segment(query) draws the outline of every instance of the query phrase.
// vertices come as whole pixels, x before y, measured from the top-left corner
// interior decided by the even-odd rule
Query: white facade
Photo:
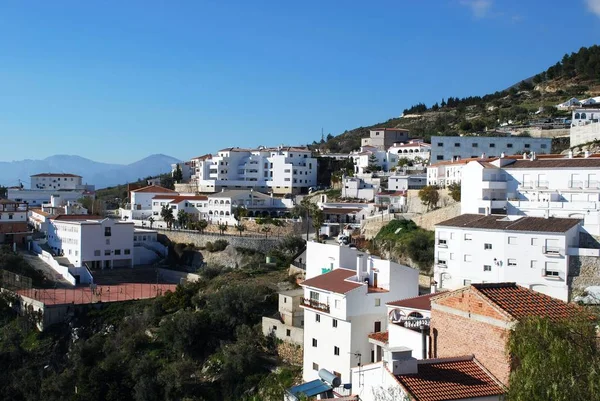
[[[71,216],[60,216],[50,220],[48,227],[48,245],[59,255],[66,257],[75,267],[84,266],[96,268],[133,267],[133,249],[134,225],[130,222],[123,222],[110,219],[88,219],[84,216]]]
[[[391,147],[388,150],[390,153],[397,154],[399,158],[405,158],[410,160],[424,163],[428,163],[430,159],[431,145],[423,142],[419,140],[415,140],[404,143],[396,143]]]
[[[566,101],[555,106],[558,110],[572,110],[573,108],[581,106],[581,102],[576,98],[572,98]]]
[[[51,203],[53,198],[55,204],[60,204],[60,206],[64,206],[68,202],[74,202],[86,196],[94,196],[84,189],[64,190],[45,189],[35,190],[16,188],[8,188],[8,198],[26,202],[32,207],[40,207],[43,205]]]
[[[393,300],[418,295],[418,271],[392,262],[373,258],[366,254],[358,253],[350,266],[337,266],[335,256],[346,256],[336,252],[319,253],[317,257],[311,254],[322,249],[309,244],[307,251],[307,277],[319,270],[324,271],[333,265],[333,270],[307,280],[302,285],[304,292],[302,303],[304,310],[304,349],[303,380],[308,381],[318,378],[318,370],[324,368],[341,377],[342,384],[351,382],[351,368],[357,366],[359,362],[368,363],[370,359],[375,357],[373,344],[369,342],[369,333],[386,331],[387,325],[385,304]],[[310,266],[316,258],[316,265]],[[327,253],[334,256],[326,257]]]
[[[301,299],[304,293],[302,289],[279,292],[279,302],[278,315],[275,317],[263,317],[262,322],[262,331],[265,336],[271,335],[283,341],[298,345],[303,346],[304,342],[304,310],[300,307]]]
[[[83,189],[82,177],[74,174],[48,173],[43,173],[30,176],[31,182],[31,190],[64,190]]]
[[[411,189],[421,189],[427,185],[427,174],[415,174],[411,175],[393,175],[388,178],[388,191],[401,191]]]
[[[463,170],[463,181],[461,199],[461,213],[483,213],[488,212],[544,217],[577,218],[583,220],[584,229],[591,234],[600,236],[600,158],[594,157],[573,158],[569,156],[553,155],[553,156],[534,158],[501,158],[491,162],[470,162]]]
[[[370,170],[375,166],[378,166],[382,171],[386,172],[397,166],[399,158],[398,154],[370,147],[362,147],[359,151],[351,153],[350,156],[353,161],[355,171],[355,175],[362,175],[375,172]]]
[[[372,201],[379,189],[378,178],[376,183],[368,182],[359,177],[344,177],[342,181],[342,185],[341,196],[342,198],[363,199],[363,200]]]
[[[520,285],[565,301],[569,300],[568,276],[570,255],[579,253],[579,219],[549,219],[515,216],[477,215],[465,214],[436,225],[435,236],[435,255],[434,278],[439,288],[453,290],[474,283],[515,282]],[[559,226],[565,229],[553,229]]]
[[[443,188],[449,185],[457,183],[461,183],[462,177],[462,170],[466,163],[474,159],[469,159],[465,160],[460,160],[436,163],[427,167],[427,185],[436,186]]]
[[[262,192],[273,192],[278,194],[307,192],[308,188],[317,184],[317,159],[312,157],[311,151],[307,148],[301,147],[280,147],[276,148],[268,148],[248,149],[230,148],[221,150],[215,155],[207,155],[191,160],[193,171],[191,180],[196,183],[199,192],[217,192],[223,189],[252,189]]]

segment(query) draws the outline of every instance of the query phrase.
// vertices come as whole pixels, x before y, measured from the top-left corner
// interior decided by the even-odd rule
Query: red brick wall
[[[0,233],[5,233],[24,232],[28,231],[28,229],[27,222],[12,222],[10,223],[4,223],[0,224]]]
[[[433,344],[434,357],[453,357],[473,354],[497,379],[507,385],[510,371],[510,363],[506,351],[506,345],[508,340],[509,330],[492,324],[476,320],[471,317],[464,317],[451,313],[438,310],[433,307],[431,313],[431,333]],[[469,312],[473,315],[477,314],[483,318],[489,317],[507,322],[507,319],[476,294],[466,291],[461,294],[436,301],[435,303],[454,308],[463,312]]]

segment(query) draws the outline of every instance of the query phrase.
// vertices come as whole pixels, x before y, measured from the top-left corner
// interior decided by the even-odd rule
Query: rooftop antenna
[[[356,351],[357,352],[348,352],[356,358],[358,358],[359,378],[359,384],[358,382],[359,387],[363,386],[364,384],[364,374],[362,370],[362,358],[361,360],[362,355],[360,352]]]

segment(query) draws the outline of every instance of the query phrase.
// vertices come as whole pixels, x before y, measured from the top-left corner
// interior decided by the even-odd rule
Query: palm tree
[[[239,222],[235,225],[235,228],[239,233],[240,236],[242,236],[242,232],[246,230],[246,229],[245,225],[244,225]]]
[[[173,213],[173,209],[167,205],[164,205],[161,210],[161,216],[167,225],[168,228],[171,228],[172,224],[173,223],[175,219]]]
[[[228,224],[226,223],[218,223],[218,229],[221,235],[223,235],[226,230],[227,232],[228,226]]]
[[[261,228],[261,231],[265,233],[265,238],[267,238],[269,232],[271,232],[271,227],[267,225],[266,225]]]
[[[182,210],[178,212],[177,221],[180,228],[186,228],[188,223],[190,220],[190,215],[186,212]]]

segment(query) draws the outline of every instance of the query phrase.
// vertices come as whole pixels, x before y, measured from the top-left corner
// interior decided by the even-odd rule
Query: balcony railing
[[[322,303],[312,299],[307,299],[302,297],[301,300],[301,305],[307,307],[327,313],[329,313],[330,312],[330,308],[329,304]]]
[[[408,318],[410,319],[404,319],[394,322],[393,323],[399,326],[409,329],[417,331],[421,331],[421,329],[429,330],[430,324],[430,318],[418,318],[414,319]]]
[[[564,249],[560,248],[561,247],[545,246],[542,251],[543,251],[544,254],[549,255],[554,255],[559,256],[563,254],[564,254]]]
[[[583,189],[584,187],[584,182],[580,180],[577,180],[573,181],[569,181],[569,188],[576,188]]]

